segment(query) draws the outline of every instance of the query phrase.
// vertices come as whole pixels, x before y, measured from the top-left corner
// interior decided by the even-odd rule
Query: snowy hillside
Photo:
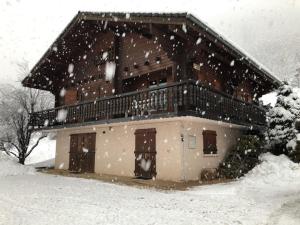
[[[300,224],[300,165],[293,163],[284,156],[274,156],[270,154],[261,155],[262,162],[243,178],[235,182],[229,183],[196,187],[186,191],[160,191],[153,189],[143,189],[115,184],[104,183],[99,181],[42,174],[30,175],[25,174],[5,177],[0,177],[0,224],[6,225],[25,224],[37,225],[70,224],[87,225],[91,224],[119,225],[132,224],[183,225],[190,224],[213,225],[224,224],[233,225],[237,224],[250,225],[274,225],[278,224],[285,225],[293,225]]]

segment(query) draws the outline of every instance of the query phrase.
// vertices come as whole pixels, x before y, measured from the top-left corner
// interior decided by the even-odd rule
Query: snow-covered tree
[[[286,153],[288,156],[292,148],[288,148],[288,146],[291,146],[291,142],[295,139],[296,135],[295,124],[296,119],[300,117],[300,99],[298,94],[288,83],[284,82],[279,88],[277,94],[277,101],[274,107],[271,107],[267,113],[268,122],[269,126],[268,131],[268,137],[271,145],[275,148],[275,152],[280,153]]]

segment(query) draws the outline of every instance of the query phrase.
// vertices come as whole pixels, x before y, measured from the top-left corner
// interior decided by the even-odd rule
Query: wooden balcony
[[[193,116],[243,125],[257,127],[266,126],[265,110],[263,107],[253,104],[243,102],[223,93],[211,90],[199,85],[194,81],[185,81],[161,87],[126,93],[119,95],[97,99],[94,101],[84,102],[79,104],[64,106],[34,113],[31,116],[30,125],[35,129],[43,129],[56,128],[68,126],[77,126],[86,124],[114,122],[165,117],[180,116]]]

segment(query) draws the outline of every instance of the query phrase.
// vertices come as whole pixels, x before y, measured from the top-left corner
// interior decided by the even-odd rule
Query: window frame
[[[191,149],[196,149],[197,147],[197,139],[196,135],[188,135],[188,148]]]

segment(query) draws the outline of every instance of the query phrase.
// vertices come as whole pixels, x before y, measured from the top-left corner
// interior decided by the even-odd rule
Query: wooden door
[[[152,128],[148,129],[139,129],[135,131],[135,175],[136,177],[147,178],[151,178],[156,176],[156,130],[155,128]]]
[[[95,158],[95,149],[96,137],[96,133],[84,133],[82,134],[71,134],[70,147],[69,171],[84,172],[90,172],[90,173],[94,172]]]

